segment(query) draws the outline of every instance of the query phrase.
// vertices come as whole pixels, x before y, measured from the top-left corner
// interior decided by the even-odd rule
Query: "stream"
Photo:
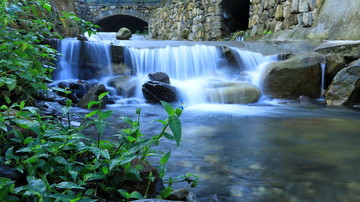
[[[163,140],[156,149],[166,152],[171,151],[171,157],[168,163],[167,177],[174,177],[188,173],[199,176],[199,186],[189,189],[199,201],[290,201],[294,202],[321,201],[360,201],[360,195],[360,146],[360,110],[355,108],[335,107],[327,107],[322,104],[301,104],[293,101],[275,100],[268,100],[262,97],[258,102],[250,104],[219,104],[200,99],[201,85],[199,91],[187,93],[196,85],[192,83],[181,90],[185,106],[181,119],[183,128],[182,141],[178,148],[173,141]],[[140,43],[121,41],[129,53],[132,60],[128,65],[137,70],[141,82],[148,73],[159,71],[167,71],[175,86],[181,89],[188,81],[207,76],[214,78],[213,72],[218,71],[218,65],[205,63],[220,60],[215,47],[195,46],[197,54],[206,49],[206,56],[200,55],[203,60],[191,59],[195,54],[188,53],[195,50],[187,47],[195,45],[191,42],[151,42],[145,41]],[[135,98],[120,98],[115,104],[108,105],[106,109],[113,110],[113,116],[109,119],[104,138],[113,140],[116,133],[126,126],[119,117],[124,116],[135,118],[136,108],[141,107],[141,131],[147,136],[157,135],[161,130],[161,124],[153,120],[166,119],[166,113],[160,104],[146,104],[142,95],[136,94]],[[245,60],[256,60],[254,67],[247,67],[245,71],[263,72],[264,64],[276,60],[271,55],[264,57],[254,52]],[[172,53],[179,58],[174,61],[185,62],[179,65],[170,65],[167,54],[171,57]],[[230,80],[235,79],[229,75],[215,74],[216,79]],[[260,89],[259,73],[250,79]],[[244,50],[248,45],[242,43],[231,48]],[[187,188],[187,183],[177,183],[174,188]],[[65,79],[74,78],[66,76],[66,71],[60,71]],[[194,60],[200,67],[195,67],[189,60]],[[169,48],[166,44],[175,46],[180,48]],[[76,114],[84,111],[76,108]],[[156,50],[151,44],[158,43]],[[184,51],[188,54],[181,55],[180,51]],[[156,165],[156,159],[150,159]],[[180,73],[184,67],[189,68]],[[175,107],[181,103],[174,102]],[[89,135],[94,134],[88,130]],[[137,100],[128,102],[129,99]],[[207,58],[210,54],[212,59]],[[192,66],[195,71],[191,71]]]

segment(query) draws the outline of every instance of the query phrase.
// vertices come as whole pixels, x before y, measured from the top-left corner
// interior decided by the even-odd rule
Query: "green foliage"
[[[263,32],[264,35],[269,35],[273,33],[271,30],[269,30],[265,29]]]
[[[52,23],[48,21],[50,16],[49,5],[46,1],[38,1],[34,2],[26,1],[1,1],[0,6],[0,90],[4,94],[0,99],[0,103],[12,102],[20,97],[29,98],[40,89],[46,89],[46,82],[50,81],[50,74],[54,67],[53,61],[56,55],[56,51],[52,49],[47,45],[41,43],[46,39],[55,36],[51,31],[53,27]]]
[[[121,118],[131,126],[118,132],[118,142],[110,142],[101,139],[106,124],[105,120],[111,116],[111,112],[100,109],[86,113],[83,123],[78,127],[73,127],[67,123],[41,116],[35,108],[27,107],[23,101],[19,104],[14,104],[10,107],[3,106],[2,119],[7,126],[12,126],[11,131],[6,127],[1,127],[0,140],[3,145],[3,150],[0,154],[0,162],[15,168],[27,177],[27,184],[20,186],[15,186],[13,182],[5,178],[0,178],[0,188],[1,186],[0,199],[14,198],[21,200],[30,197],[40,201],[52,200],[56,199],[62,201],[86,199],[94,199],[105,195],[111,198],[138,199],[147,197],[147,192],[141,194],[137,191],[129,193],[125,190],[128,188],[120,185],[124,183],[114,183],[113,179],[119,177],[121,181],[141,181],[140,174],[141,164],[135,167],[130,163],[137,159],[145,163],[148,156],[159,156],[159,177],[164,177],[166,170],[165,166],[169,159],[171,152],[165,153],[152,149],[153,146],[158,145],[162,137],[175,140],[178,146],[181,140],[181,123],[179,118],[182,112],[179,108],[175,109],[168,103],[162,102],[168,117],[164,120],[157,120],[164,125],[159,134],[155,135],[146,140],[140,130],[140,119],[141,113],[140,109],[136,109],[137,119],[133,120],[126,117]],[[94,125],[98,132],[98,138],[94,140],[81,134],[82,130]],[[187,181],[191,183],[188,175],[167,180],[171,184],[178,181]],[[89,108],[95,104],[99,104],[106,94],[104,93],[99,96],[99,101],[89,103]],[[170,185],[160,196],[167,197],[172,188]],[[148,179],[148,188],[155,178],[151,173]],[[166,132],[169,127],[171,134]]]

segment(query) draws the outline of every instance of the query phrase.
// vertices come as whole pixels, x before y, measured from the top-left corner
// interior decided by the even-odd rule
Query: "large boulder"
[[[316,98],[320,97],[321,72],[320,64],[318,64],[322,62],[322,57],[315,55],[299,55],[288,59],[283,61],[272,63],[268,66],[264,74],[263,87],[263,92],[265,95],[269,95],[275,98],[284,99],[296,99],[302,95],[307,96],[311,98]]]
[[[155,81],[164,82],[162,83],[170,84],[170,79],[168,75],[166,73],[162,72],[157,72],[153,73],[149,73],[148,76],[150,80]]]
[[[93,85],[85,95],[79,100],[78,105],[79,107],[87,109],[88,107],[88,103],[92,101],[98,101],[98,96],[103,93],[107,91],[104,85],[103,84],[99,84],[97,85]],[[101,104],[101,108],[105,108],[106,106],[106,97],[102,100]],[[98,106],[94,104],[92,108],[98,108]]]
[[[129,40],[132,36],[132,35],[131,31],[127,28],[123,27],[124,28],[120,28],[116,35],[116,38],[119,40]]]
[[[204,89],[204,91],[207,101],[214,103],[218,103],[239,104],[244,104],[257,102],[261,94],[260,90],[255,86],[250,83],[246,82],[240,82],[242,81],[238,82],[218,82],[212,83]]]
[[[360,103],[360,59],[359,59],[340,71],[335,77],[326,94],[326,101],[327,105],[352,105]]]
[[[149,81],[142,85],[142,91],[145,98],[149,103],[160,103],[160,101],[173,102],[177,100],[177,92],[176,88],[168,84],[162,82],[156,81]]]
[[[115,88],[118,94],[119,95],[120,95],[127,98],[129,97],[133,97],[135,94],[136,87],[138,83],[138,81],[135,77],[129,76],[118,76],[109,80],[108,85]]]

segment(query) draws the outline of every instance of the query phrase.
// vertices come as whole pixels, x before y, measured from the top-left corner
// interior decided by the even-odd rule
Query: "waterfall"
[[[325,63],[321,63],[320,65],[321,69],[321,80],[320,99],[323,99],[324,98],[325,84],[325,77],[326,65]]]
[[[80,79],[86,80],[93,79],[98,79],[109,76],[112,76],[111,47],[110,45],[97,42],[88,42],[86,41],[82,42],[78,40],[70,38],[68,38],[58,42],[61,43],[58,45],[61,55],[57,64],[57,69],[55,72],[54,79],[57,80]]]
[[[136,72],[141,84],[147,82],[147,73],[162,72],[168,74],[171,80],[171,85],[175,86],[181,94],[181,98],[185,103],[192,104],[215,102],[225,103],[230,100],[219,96],[207,96],[204,92],[211,88],[216,88],[218,92],[220,87],[228,85],[231,82],[238,82],[243,72],[247,72],[247,80],[260,88],[260,76],[267,64],[276,59],[276,57],[266,57],[259,53],[241,50],[236,48],[231,49],[235,56],[237,64],[235,68],[237,70],[233,71],[234,68],[229,68],[226,63],[221,48],[214,46],[197,45],[193,46],[185,46],[157,48],[141,48],[127,47],[125,51],[125,63]],[[139,84],[137,91],[137,96],[142,97],[141,88]]]

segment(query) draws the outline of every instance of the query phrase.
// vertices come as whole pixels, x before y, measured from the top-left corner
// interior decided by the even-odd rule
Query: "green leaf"
[[[88,118],[98,113],[100,111],[97,110],[95,110],[85,115],[85,118]],[[89,102],[88,106],[90,109],[92,105],[89,107],[89,103],[90,104]]]
[[[106,95],[110,93],[109,91],[107,92],[105,92],[99,95],[98,98],[100,100],[102,100]]]
[[[101,150],[100,153],[103,158],[110,160],[110,155],[108,150]]]
[[[48,12],[51,12],[51,5],[47,3],[44,3],[43,6]]]
[[[178,147],[179,145],[181,140],[182,132],[182,127],[180,119],[176,116],[172,116],[170,117],[169,118],[169,125],[172,132],[175,138],[175,140]]]
[[[79,185],[72,182],[62,182],[58,184],[57,183],[56,187],[62,189],[86,189],[84,188]]]
[[[141,150],[145,147],[150,146],[153,142],[154,141],[150,139],[148,140],[144,140],[135,144],[131,147],[130,148],[128,151],[130,153],[135,153]]]
[[[125,198],[125,199],[129,199],[130,198],[130,194],[126,191],[127,190],[121,189],[116,190],[121,194],[121,196]]]
[[[54,161],[55,161],[63,165],[69,166],[70,164],[69,163],[64,157],[60,156],[56,156],[54,159]]]
[[[123,156],[119,158],[111,160],[109,164],[109,170],[111,170],[117,166],[123,165],[130,162],[137,157],[136,156],[135,154],[131,154],[129,155]]]
[[[144,198],[141,193],[137,192],[139,191],[135,191],[129,194],[131,195],[129,197],[133,199],[143,199]]]
[[[14,155],[13,149],[14,151],[14,146],[11,147],[6,151],[5,156],[6,160],[8,161],[12,159]]]
[[[88,109],[92,108],[93,104],[94,105],[100,104],[99,101],[90,101],[88,104]]]
[[[11,181],[10,179],[2,177],[0,177],[0,201],[6,201],[8,194],[9,193],[11,189],[13,189],[15,185],[14,186],[14,181]]]
[[[99,114],[99,118],[102,119],[106,119],[110,117],[111,117],[111,116],[113,112],[110,110],[108,111],[103,111],[100,113]]]
[[[78,174],[78,172],[73,170],[70,170],[69,173],[70,174],[73,181],[76,181]]]
[[[175,111],[175,113],[176,113],[178,117],[180,117],[183,111],[184,110],[182,110],[179,108],[178,107]]]
[[[162,198],[166,198],[169,197],[172,191],[172,188],[174,187],[170,186],[166,188],[162,190],[161,189],[160,195]]]
[[[160,160],[160,165],[164,165],[168,162],[171,152],[170,150],[168,153],[163,156]]]
[[[132,124],[133,122],[134,121],[127,117],[120,117],[120,119],[121,119],[125,122],[129,124]]]
[[[164,101],[161,101],[162,106],[164,107],[166,111],[169,116],[173,116],[175,113],[175,111],[173,107],[168,103]]]
[[[102,168],[103,173],[106,175],[110,172],[109,171],[108,166],[107,168],[106,166]]]
[[[105,175],[101,174],[93,173],[88,173],[84,175],[84,181],[90,181],[97,180],[101,180],[105,178]]]
[[[42,181],[44,180],[38,179],[34,179],[36,178],[32,176],[28,176],[27,179],[29,187],[29,191],[32,191],[41,195],[44,195],[46,192],[46,186],[44,182]]]

